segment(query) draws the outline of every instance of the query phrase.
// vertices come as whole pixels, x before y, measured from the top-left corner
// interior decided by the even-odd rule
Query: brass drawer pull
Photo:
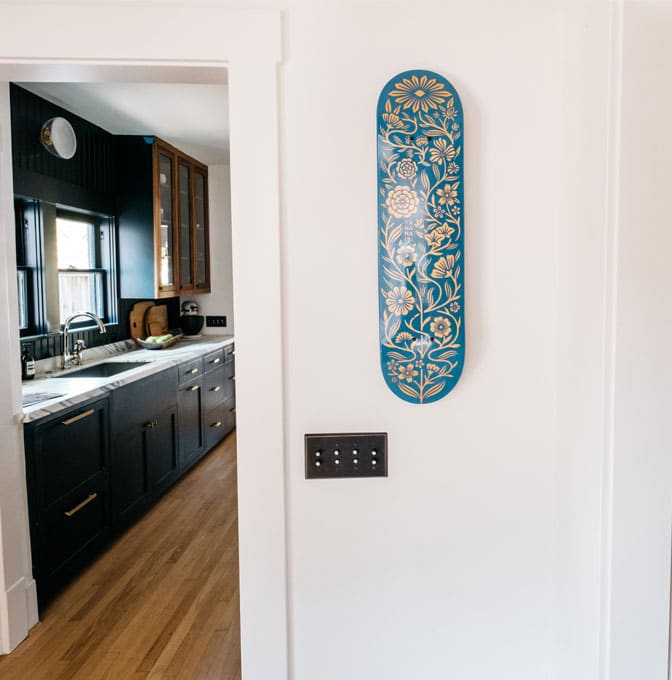
[[[233,407],[228,410],[232,413],[235,413],[236,412],[236,408],[234,407]]]
[[[196,385],[189,388],[190,391],[196,391],[200,389],[200,386],[198,385]]]
[[[235,379],[235,376],[231,376],[230,375],[229,380],[234,381],[235,381],[236,377]]]
[[[221,362],[221,358],[217,357],[209,362],[211,364],[217,364]]]
[[[217,421],[213,423],[212,422],[211,427],[216,428],[221,426],[222,424],[222,422],[221,421]]]
[[[145,427],[149,429],[152,429],[158,426],[158,420],[154,420],[145,424]]]
[[[211,391],[216,392],[220,391],[221,390],[221,386],[217,385],[217,386],[211,388]]]
[[[197,374],[198,372],[198,368],[194,368],[188,371],[187,370],[187,374]]]
[[[95,409],[90,409],[70,418],[62,421],[62,425],[70,425],[91,415],[95,413]]]
[[[84,500],[70,510],[63,513],[69,518],[76,514],[78,512],[90,503],[97,498],[97,493],[92,493]]]

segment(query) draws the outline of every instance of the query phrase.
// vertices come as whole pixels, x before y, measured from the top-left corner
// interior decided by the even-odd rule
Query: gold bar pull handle
[[[218,421],[215,422],[211,424],[211,427],[216,428],[221,426],[222,424],[222,422],[218,420]]]
[[[65,512],[64,515],[70,518],[98,497],[96,492],[89,494],[89,496],[84,500],[70,510]]]
[[[218,385],[212,388],[211,387],[211,391],[216,392],[220,391],[222,386]]]
[[[220,359],[219,357],[214,359],[209,362],[211,364],[217,364],[221,362],[221,357]]]
[[[198,368],[194,368],[188,371],[187,370],[187,374],[197,374],[198,372]]]
[[[70,425],[91,415],[95,413],[95,409],[90,409],[77,415],[63,421],[61,421],[62,425]]]
[[[190,391],[195,391],[199,390],[200,386],[199,385],[195,385],[191,387],[190,386]]]

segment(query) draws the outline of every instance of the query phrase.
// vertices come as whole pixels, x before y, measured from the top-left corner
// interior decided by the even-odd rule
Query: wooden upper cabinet
[[[119,136],[117,150],[119,170],[119,231],[120,289],[122,298],[158,298],[189,294],[210,292],[208,218],[208,167],[159,139],[133,136]]]

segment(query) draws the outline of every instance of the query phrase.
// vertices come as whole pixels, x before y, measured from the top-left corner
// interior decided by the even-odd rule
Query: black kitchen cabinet
[[[89,401],[26,425],[24,429],[33,564],[40,608],[115,535],[135,521],[190,468],[227,435],[235,426],[234,351],[231,345],[112,390],[108,396]]]
[[[112,413],[113,435],[111,471],[112,526],[116,532],[127,526],[148,509],[157,497],[167,490],[176,480],[179,474],[177,411],[177,377],[174,369],[169,369],[117,389],[113,393],[113,408]]]
[[[110,519],[108,488],[109,458],[109,399],[104,398],[79,405],[25,427],[25,444],[33,571],[37,584],[39,602],[41,607],[84,565],[106,544],[109,535]]]
[[[180,385],[178,398],[179,414],[180,456],[180,471],[185,471],[198,461],[204,452],[203,413],[203,375],[191,380]]]
[[[129,136],[121,135],[115,137],[119,191],[118,231],[120,262],[120,290],[122,298],[149,298],[153,299],[210,292],[208,192],[208,167],[156,137]]]

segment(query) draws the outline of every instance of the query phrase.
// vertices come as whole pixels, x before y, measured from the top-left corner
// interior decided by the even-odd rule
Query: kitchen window
[[[98,230],[98,222],[86,216],[66,216],[57,214],[56,229],[60,323],[64,323],[68,316],[79,311],[91,311],[102,318],[106,317],[105,294],[105,277],[107,272],[100,265]]]
[[[60,206],[32,199],[16,199],[15,206],[17,221],[17,277],[20,331],[22,336],[29,336],[60,332],[65,319],[74,312],[90,311],[102,318],[105,323],[115,323],[117,319],[117,304],[118,298],[116,252],[116,229],[114,217]],[[91,322],[84,320],[74,326],[87,326]]]

